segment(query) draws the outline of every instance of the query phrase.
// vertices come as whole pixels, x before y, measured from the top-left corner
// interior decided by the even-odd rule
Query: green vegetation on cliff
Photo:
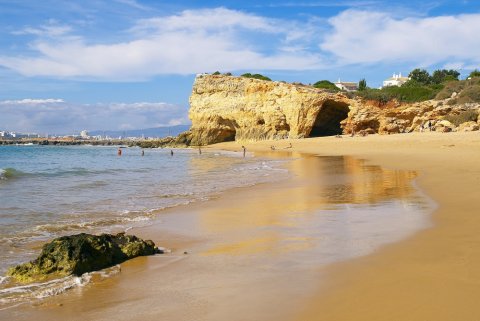
[[[466,110],[457,115],[448,115],[443,118],[456,126],[460,126],[462,124],[466,122],[471,122],[469,121],[477,122],[478,116],[478,112],[475,110]]]
[[[480,102],[480,78],[475,78],[464,81],[458,80],[460,73],[455,70],[449,70],[443,69],[434,71],[431,76],[427,70],[416,68],[409,75],[410,80],[400,87],[395,86],[385,87],[381,89],[373,89],[369,88],[357,92],[356,95],[365,99],[377,101],[381,104],[385,104],[392,100],[396,100],[400,102],[419,102],[434,99],[443,99],[450,98],[453,93],[457,93],[458,97],[450,103],[455,103]],[[471,75],[476,75],[473,71]]]
[[[453,81],[446,83],[443,89],[437,94],[436,99],[440,100],[450,98],[454,98],[448,103],[452,104],[475,103],[480,102],[480,77],[476,77],[461,81]]]
[[[358,92],[356,94],[361,97],[367,100],[373,100],[377,101],[382,104],[384,104],[394,99],[400,102],[416,102],[429,100],[435,98],[436,94],[443,88],[437,85],[433,86],[429,86],[423,85],[417,83],[409,82],[408,85],[406,84],[400,87],[394,86],[385,87],[381,89],[376,89],[368,88]]]
[[[320,80],[313,84],[313,87],[317,88],[330,90],[334,91],[338,91],[340,90],[339,88],[335,86],[335,84],[327,80]]]
[[[263,75],[259,74],[244,73],[246,74],[242,74],[241,77],[250,78],[258,79],[260,80],[271,81],[271,79]]]

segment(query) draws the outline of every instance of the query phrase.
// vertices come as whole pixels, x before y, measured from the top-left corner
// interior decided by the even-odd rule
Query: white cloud
[[[55,40],[40,38],[29,46],[37,54],[29,56],[0,56],[0,65],[26,76],[43,76],[105,80],[139,80],[162,74],[191,74],[200,72],[220,70],[229,71],[252,69],[306,70],[318,67],[321,61],[316,53],[299,50],[294,52],[280,50],[285,44],[292,45],[297,41],[305,42],[307,33],[293,23],[271,19],[224,8],[203,10],[188,10],[176,15],[141,20],[130,30],[132,40],[106,44],[91,44],[85,39],[68,35],[58,36]]]
[[[67,25],[62,25],[58,24],[55,20],[49,20],[47,24],[39,26],[40,27],[35,28],[28,26],[20,30],[12,32],[12,34],[17,35],[33,35],[41,37],[58,37],[63,36],[71,32],[72,28]]]
[[[339,62],[343,64],[366,64],[385,62],[412,62],[422,66],[428,66],[449,61],[479,61],[480,41],[478,34],[480,27],[480,14],[469,14],[454,16],[447,16],[416,18],[393,18],[389,13],[348,10],[329,20],[333,28],[332,32],[324,40],[321,45],[321,49],[336,56]]]
[[[0,106],[15,105],[30,105],[49,104],[62,103],[66,102],[62,99],[24,99],[20,100],[10,100],[0,101]]]
[[[141,4],[134,0],[114,0],[117,2],[128,6],[136,9],[143,10],[150,10],[150,8]]]
[[[72,104],[60,99],[23,99],[21,100],[10,100],[0,101],[0,129],[28,132],[69,133],[83,129],[94,130],[109,130],[138,129],[162,126],[170,126],[180,124],[188,124],[187,108],[182,106],[160,102],[116,103]]]
[[[379,1],[335,1],[328,2],[330,1],[314,2],[280,2],[272,3],[265,5],[260,4],[255,7],[270,7],[274,8],[281,7],[358,7],[362,7],[369,6],[380,5]]]
[[[226,32],[231,31],[231,28],[241,28],[272,33],[284,31],[285,27],[282,27],[278,20],[272,19],[268,19],[263,17],[245,13],[240,11],[231,10],[224,8],[217,8],[215,9],[186,10],[179,14],[166,17],[159,17],[140,20],[132,30],[136,31],[147,30],[155,30],[156,32],[175,31],[209,31],[213,32],[222,31]]]

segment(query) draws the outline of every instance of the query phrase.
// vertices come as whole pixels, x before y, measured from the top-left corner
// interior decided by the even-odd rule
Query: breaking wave
[[[80,276],[70,276],[43,282],[33,283],[25,285],[18,285],[12,282],[11,278],[3,277],[1,280],[3,286],[6,283],[11,283],[12,286],[4,288],[0,290],[0,306],[4,307],[3,309],[11,307],[34,300],[39,300],[64,293],[64,292],[74,288],[83,287],[93,281],[95,282],[101,281],[117,274],[121,271],[120,265],[116,265],[116,266],[102,270],[83,274]]]
[[[26,173],[19,171],[13,168],[3,168],[5,169],[0,169],[0,180],[6,180],[15,178],[19,177],[27,175],[26,174]]]

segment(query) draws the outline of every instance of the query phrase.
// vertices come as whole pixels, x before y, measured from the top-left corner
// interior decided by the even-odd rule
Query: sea
[[[200,151],[196,149],[144,149],[144,157],[140,148],[121,148],[121,156],[116,155],[120,146],[62,146],[10,145],[0,147],[0,275],[4,275],[8,267],[34,258],[39,253],[35,245],[63,235],[85,232],[94,233],[125,231],[133,227],[147,224],[164,209],[206,200],[230,189],[279,180],[288,177],[288,172],[282,166],[282,161],[254,157],[248,152],[244,158],[242,152]]]

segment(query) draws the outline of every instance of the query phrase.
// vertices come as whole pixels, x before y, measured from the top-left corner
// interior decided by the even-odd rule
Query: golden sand
[[[440,205],[433,215],[434,226],[404,241],[385,247],[373,255],[329,266],[318,272],[327,273],[328,284],[320,289],[310,301],[306,309],[294,320],[410,320],[433,320],[480,320],[480,206],[480,133],[475,132],[446,134],[430,133],[384,136],[325,138],[292,141],[294,150],[324,155],[351,155],[364,158],[388,168],[414,170],[420,173],[418,185]],[[272,142],[266,142],[247,147],[252,150],[269,148]],[[286,147],[289,142],[276,142],[277,149]]]

